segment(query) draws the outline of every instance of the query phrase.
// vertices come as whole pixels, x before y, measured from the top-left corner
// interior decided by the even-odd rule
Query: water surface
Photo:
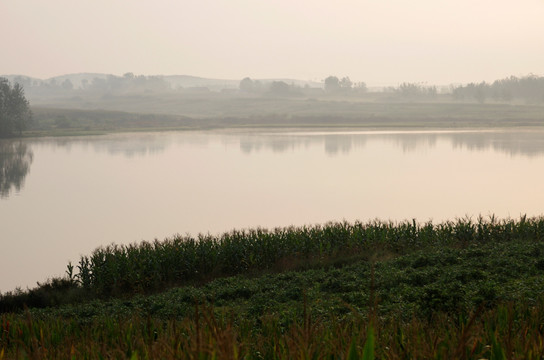
[[[0,292],[28,286],[64,272],[66,264],[102,245],[164,238],[177,233],[218,233],[235,228],[268,227],[322,223],[329,221],[380,219],[398,221],[409,219],[437,222],[458,217],[496,214],[500,217],[538,216],[544,212],[544,131],[540,129],[477,131],[354,131],[348,129],[336,131],[322,130],[309,131],[255,130],[121,134],[103,136],[0,141]]]

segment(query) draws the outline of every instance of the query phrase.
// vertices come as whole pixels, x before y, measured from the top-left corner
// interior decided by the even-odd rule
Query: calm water
[[[159,239],[178,233],[221,232],[236,228],[300,225],[346,220],[351,221],[376,219],[438,221],[459,217],[495,214],[500,217],[536,216],[544,213],[544,130],[450,131],[373,131],[245,131],[186,132],[108,135],[97,137],[58,138],[0,142],[0,291],[5,292],[19,286],[25,287],[63,273],[69,260],[76,262],[81,254],[87,254],[101,245]]]

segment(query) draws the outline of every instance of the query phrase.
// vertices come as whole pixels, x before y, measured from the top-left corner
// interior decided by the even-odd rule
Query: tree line
[[[330,76],[325,79],[323,88],[319,88],[311,87],[307,84],[302,86],[280,80],[268,81],[254,80],[248,77],[241,80],[239,84],[239,89],[241,93],[254,93],[273,96],[288,96],[315,95],[324,92],[328,94],[353,93],[365,93],[367,90],[365,82],[356,83],[352,82],[348,77],[339,78],[335,76]]]
[[[8,80],[4,78],[0,78],[0,138],[11,137],[19,135],[29,126],[32,120],[32,113],[29,106],[29,103],[25,96],[23,87],[18,83],[16,83],[12,86]]]
[[[453,98],[457,100],[475,100],[482,103],[489,99],[496,101],[510,102],[516,100],[521,100],[527,103],[532,103],[536,104],[544,102],[544,77],[540,77],[535,75],[530,75],[520,78],[513,76],[490,83],[483,82],[479,83],[470,83],[465,86],[461,86],[453,88],[452,93]]]
[[[388,94],[399,100],[405,99],[410,100],[423,100],[435,98],[439,95],[447,97],[457,101],[474,101],[483,103],[489,100],[497,102],[507,102],[520,101],[530,104],[537,104],[544,103],[544,78],[532,74],[524,77],[512,76],[489,83],[485,82],[462,85],[437,88],[437,86],[423,83],[414,83],[404,82],[397,86],[389,86],[369,91],[364,82],[354,83],[348,76],[340,77],[331,75],[322,80],[323,88],[313,88],[303,87],[281,81],[264,82],[246,77],[240,82],[239,89],[241,93],[259,93],[265,95],[291,96],[296,95],[319,95],[319,91],[323,95],[364,95],[370,93],[381,93]]]
[[[58,80],[54,78],[49,80],[37,80],[21,76],[15,77],[14,81],[22,85],[32,95],[63,95],[76,93],[99,94],[121,94],[137,92],[167,92],[172,90],[172,85],[160,76],[150,76],[138,75],[128,72],[122,76],[108,75],[104,77],[97,76],[90,80],[85,78],[75,84],[68,78],[62,80]]]

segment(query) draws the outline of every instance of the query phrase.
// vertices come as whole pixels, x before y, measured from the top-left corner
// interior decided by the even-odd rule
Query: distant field
[[[544,125],[544,106],[531,105],[458,103],[449,101],[417,102],[391,102],[385,98],[360,100],[348,99],[271,98],[261,97],[230,97],[220,94],[183,96],[166,95],[161,97],[145,96],[119,96],[85,102],[60,100],[32,107],[36,124],[25,134],[29,136],[52,135],[70,135],[124,131],[143,131],[249,127],[364,127],[368,128],[389,127],[421,127],[434,128],[536,126]]]

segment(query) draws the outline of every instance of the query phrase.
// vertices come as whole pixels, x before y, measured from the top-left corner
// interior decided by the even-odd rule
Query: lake
[[[313,224],[331,221],[410,220],[438,222],[468,216],[476,219],[479,215],[517,218],[522,214],[537,216],[544,213],[544,129],[513,129],[436,131],[284,130],[247,130],[115,134],[102,136],[0,140],[0,292],[33,286],[49,277],[62,275],[69,260],[75,262],[101,245],[160,239],[176,234],[219,233],[235,228],[266,227]]]

